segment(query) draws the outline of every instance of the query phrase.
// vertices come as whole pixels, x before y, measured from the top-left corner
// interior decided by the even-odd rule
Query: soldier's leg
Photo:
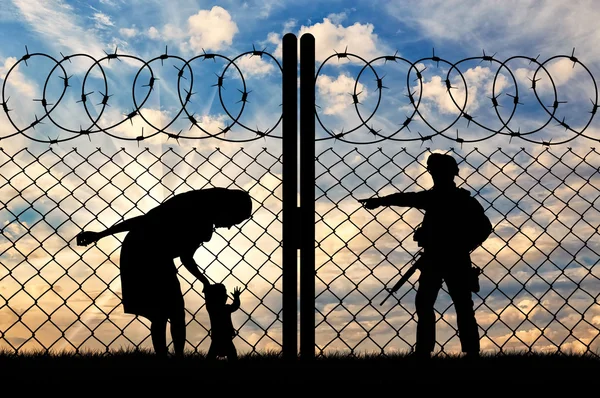
[[[437,272],[429,270],[422,270],[419,279],[417,292],[415,300],[416,313],[418,317],[416,339],[416,347],[415,351],[421,353],[432,353],[435,347],[435,339],[436,331],[434,306],[440,288],[442,283],[442,278]]]
[[[478,326],[475,316],[474,305],[472,298],[472,293],[470,289],[468,271],[462,272],[455,272],[445,278],[449,293],[453,301],[457,318],[457,325],[463,353],[477,354],[480,350],[480,346]]]

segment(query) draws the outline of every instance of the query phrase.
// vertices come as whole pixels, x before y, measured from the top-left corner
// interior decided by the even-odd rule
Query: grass
[[[480,359],[470,360],[455,356],[435,357],[425,361],[416,360],[405,354],[396,354],[384,356],[376,354],[364,354],[352,356],[336,353],[318,356],[312,361],[295,360],[285,361],[278,352],[267,352],[241,355],[237,363],[231,363],[226,360],[208,361],[202,353],[188,353],[182,359],[172,358],[162,359],[155,357],[151,350],[136,350],[125,349],[108,352],[33,352],[16,354],[8,351],[0,352],[0,366],[2,379],[10,381],[23,376],[27,380],[33,379],[46,383],[53,382],[64,386],[69,383],[85,381],[98,384],[98,380],[139,380],[146,382],[177,380],[199,380],[212,382],[259,383],[262,387],[278,384],[302,388],[323,382],[341,387],[376,387],[380,390],[387,388],[400,388],[394,383],[417,383],[425,381],[431,386],[448,382],[494,383],[495,388],[543,382],[568,385],[571,389],[585,381],[592,382],[600,373],[600,357],[592,354],[584,355],[573,353],[539,353],[517,352],[498,354],[483,354]]]

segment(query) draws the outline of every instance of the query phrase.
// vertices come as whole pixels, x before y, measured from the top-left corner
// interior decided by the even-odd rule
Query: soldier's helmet
[[[433,153],[428,157],[427,162],[427,170],[432,174],[445,175],[454,177],[458,175],[459,171],[457,163],[455,159],[451,156],[447,154]]]

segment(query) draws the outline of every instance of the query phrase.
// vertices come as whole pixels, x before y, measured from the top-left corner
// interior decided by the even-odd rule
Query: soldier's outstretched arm
[[[385,196],[359,200],[359,202],[363,203],[367,209],[373,209],[382,206],[389,206],[412,207],[423,209],[427,208],[428,199],[429,195],[427,191],[423,191],[419,192],[399,192]]]

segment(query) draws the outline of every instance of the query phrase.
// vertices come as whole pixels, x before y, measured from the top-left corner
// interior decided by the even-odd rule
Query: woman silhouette
[[[120,275],[122,287],[122,302],[124,312],[145,317],[151,322],[151,336],[156,355],[167,356],[166,333],[167,320],[171,323],[171,334],[176,356],[182,356],[186,339],[184,301],[173,260],[178,257],[190,258],[201,244],[210,241],[214,228],[229,228],[251,217],[252,211],[252,202],[249,194],[241,190],[221,188],[211,188],[181,193],[170,198],[145,214],[121,222],[101,232],[84,231],[77,235],[77,245],[85,246],[107,236],[128,231],[122,245],[120,259]],[[198,279],[205,279],[193,261],[181,261],[185,268]]]

